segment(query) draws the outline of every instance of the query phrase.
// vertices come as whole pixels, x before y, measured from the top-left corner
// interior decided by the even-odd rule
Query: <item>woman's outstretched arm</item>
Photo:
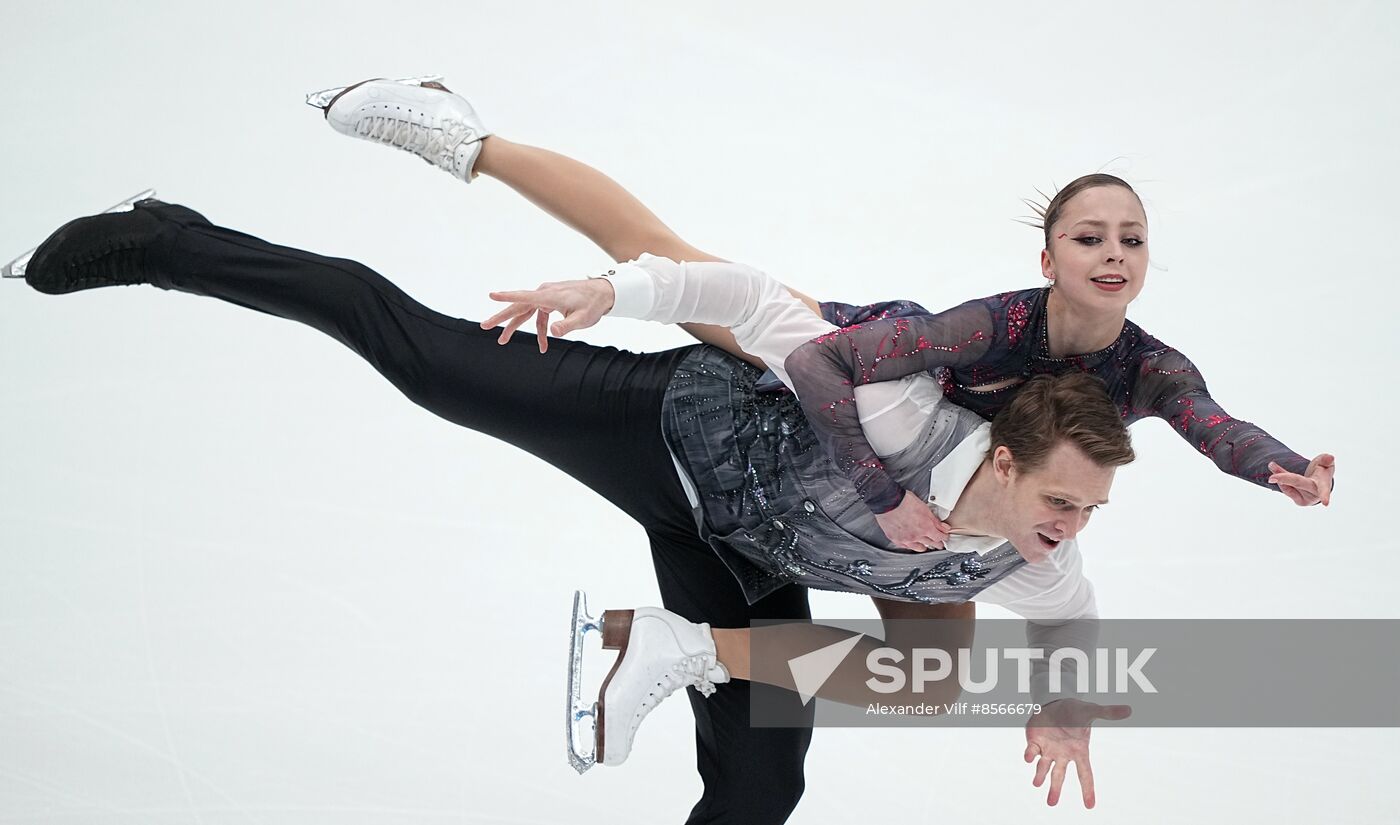
[[[501,181],[559,221],[584,235],[617,262],[631,261],[646,253],[676,261],[723,262],[721,258],[703,252],[682,239],[624,187],[595,168],[558,153],[493,136],[485,138],[474,169],[478,172]],[[758,365],[763,366],[761,359],[743,352],[728,329],[714,325],[684,323],[679,326],[698,339]],[[820,315],[818,302],[790,288],[789,292]]]

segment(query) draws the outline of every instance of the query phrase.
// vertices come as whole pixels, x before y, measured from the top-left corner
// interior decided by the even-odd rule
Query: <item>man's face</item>
[[[1061,441],[1051,452],[1046,462],[1034,471],[1021,472],[1016,468],[1014,458],[1005,446],[998,447],[992,458],[993,470],[1002,490],[1002,506],[997,508],[1002,522],[1000,535],[1008,539],[1027,562],[1034,563],[1047,559],[1062,542],[1075,538],[1098,506],[1107,503],[1116,468],[1098,465],[1070,442]]]

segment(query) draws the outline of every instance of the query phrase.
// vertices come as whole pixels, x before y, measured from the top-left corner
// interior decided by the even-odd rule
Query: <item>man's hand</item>
[[[1053,806],[1058,803],[1069,762],[1075,762],[1085,807],[1092,808],[1095,804],[1094,782],[1089,757],[1090,726],[1094,719],[1119,720],[1126,718],[1132,713],[1128,705],[1105,706],[1073,699],[1060,699],[1048,704],[1028,721],[1026,728],[1027,747],[1023,757],[1028,764],[1039,757],[1033,781],[1034,787],[1040,787],[1049,774],[1051,782],[1046,804]]]
[[[489,292],[490,299],[503,302],[511,302],[509,306],[480,323],[483,330],[505,325],[497,343],[506,344],[517,329],[533,316],[536,320],[536,332],[540,353],[547,352],[548,335],[561,336],[568,332],[591,327],[613,307],[614,289],[605,277],[543,284],[535,290]],[[555,311],[561,312],[564,317],[550,327],[549,322],[550,313]]]
[[[901,548],[920,552],[943,548],[951,528],[934,515],[929,505],[907,490],[897,508],[875,516],[879,526],[892,543]]]
[[[1282,492],[1300,506],[1309,506],[1320,503],[1325,506],[1329,505],[1335,466],[1335,457],[1329,454],[1320,454],[1311,461],[1302,475],[1289,472],[1283,467],[1275,462],[1270,462],[1269,468],[1273,475],[1268,479],[1269,483],[1277,484]]]

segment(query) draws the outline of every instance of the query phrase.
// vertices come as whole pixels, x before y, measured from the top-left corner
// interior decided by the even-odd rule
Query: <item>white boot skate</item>
[[[24,278],[28,265],[37,250],[36,246],[5,265],[0,273],[0,277],[9,278]],[[105,210],[101,214],[115,213],[132,210],[137,202],[154,197],[157,192],[153,189],[147,189]]]
[[[306,104],[325,111],[335,98],[346,91],[348,87],[336,87],[310,93],[306,97]],[[443,75],[429,75],[420,77],[396,79],[393,82],[405,85],[420,86],[430,83],[434,83],[443,80]]]
[[[715,685],[729,682],[730,676],[718,659],[709,624],[694,623],[662,608],[646,607],[630,610],[605,611],[600,624],[586,615],[582,592],[575,594],[574,640],[571,648],[569,737],[571,762],[580,773],[598,761],[609,766],[621,765],[628,757],[637,731],[645,717],[675,690],[695,685],[706,698],[715,691]],[[578,699],[582,635],[591,629],[601,629],[604,648],[620,650],[617,660],[601,686],[598,700],[591,709],[581,709]],[[594,719],[594,748],[592,754],[578,750],[577,722],[587,716]]]
[[[325,100],[324,109],[327,121],[336,131],[349,136],[381,143],[410,152],[466,182],[472,179],[472,169],[481,149],[481,140],[490,134],[468,102],[431,78],[419,78],[406,81],[370,80],[345,88],[329,98],[324,97],[335,89],[308,95],[308,102]]]

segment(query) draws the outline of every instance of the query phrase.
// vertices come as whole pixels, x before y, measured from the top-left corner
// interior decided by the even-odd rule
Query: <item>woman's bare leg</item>
[[[511,142],[497,135],[485,139],[474,170],[506,184],[549,214],[587,237],[616,261],[628,261],[646,253],[682,261],[717,261],[722,260],[693,247],[682,239],[636,198],[615,181],[596,169],[578,161],[548,150]]]
[[[655,214],[618,183],[593,167],[548,150],[512,142],[497,135],[485,138],[474,170],[501,181],[554,217],[591,240],[615,261],[630,261],[645,253],[680,261],[724,261],[694,247],[665,225]],[[762,367],[762,361],[741,351],[728,328],[710,325],[682,323],[681,328],[694,337]],[[793,295],[820,314],[819,304],[810,297],[789,288]]]
[[[972,645],[975,616],[975,603],[926,605],[874,599],[885,625],[885,640],[864,637],[815,695],[822,698],[859,706],[875,701],[894,703],[940,703],[954,701],[961,691],[955,671],[932,688],[915,693],[910,688],[914,680],[905,678],[906,690],[886,694],[873,691],[865,683],[871,676],[865,664],[867,655],[880,647],[905,651],[915,648],[940,648],[951,652]],[[732,678],[758,682],[793,690],[797,689],[788,663],[790,659],[851,638],[851,630],[803,622],[750,628],[712,629],[718,661],[724,665]],[[751,659],[751,647],[756,642],[766,654],[759,662]],[[902,665],[907,667],[913,658],[906,654]],[[945,620],[933,625],[919,620]]]

